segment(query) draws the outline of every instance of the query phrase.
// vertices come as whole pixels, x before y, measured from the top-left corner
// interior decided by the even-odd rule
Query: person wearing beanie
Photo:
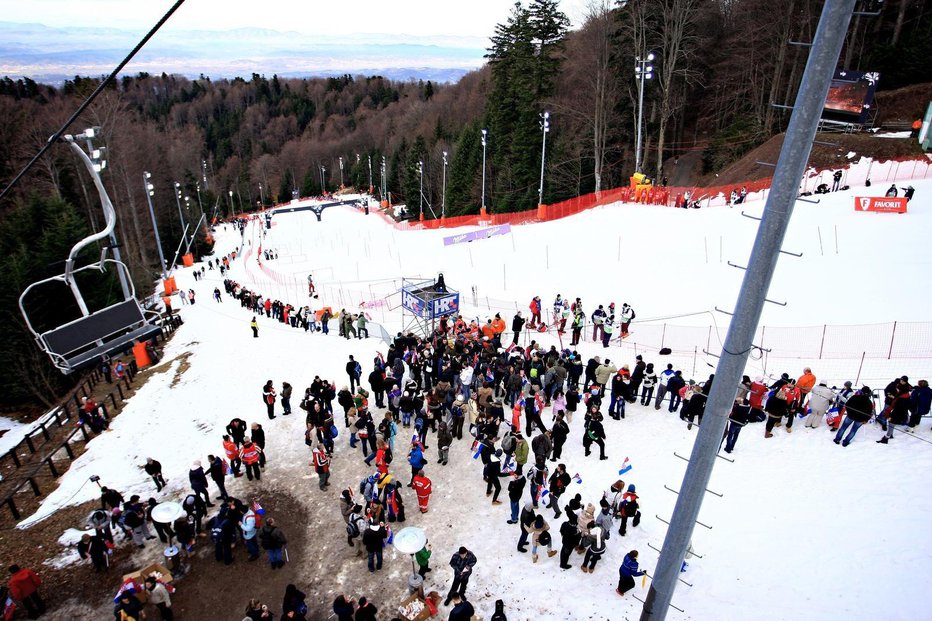
[[[634,484],[629,484],[627,490],[622,496],[622,500],[618,508],[617,512],[621,522],[619,530],[619,535],[626,536],[627,524],[629,518],[633,518],[632,526],[637,527],[640,522],[641,513],[639,510],[639,497],[636,492],[636,488]]]
[[[549,532],[549,525],[542,515],[537,515],[529,530],[531,537],[532,562],[538,563],[538,546],[543,545],[547,547],[548,553],[548,557],[552,557],[558,553],[552,549],[552,538]]]
[[[835,444],[840,444],[845,447],[849,445],[860,427],[871,419],[874,411],[874,404],[871,389],[867,386],[863,386],[861,390],[850,396],[845,405],[845,418],[833,440]],[[849,427],[851,428],[846,437],[842,439]]]
[[[504,601],[500,599],[495,601],[495,612],[489,621],[507,621],[507,617],[504,610]]]

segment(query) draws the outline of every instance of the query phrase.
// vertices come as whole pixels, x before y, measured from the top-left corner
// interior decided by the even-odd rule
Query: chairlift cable
[[[97,87],[68,119],[56,133],[52,135],[39,151],[0,193],[1,201],[19,181],[50,148],[59,141],[64,133],[110,83],[114,81],[119,73],[134,57],[141,49],[181,5],[185,0],[177,0],[174,4],[116,67]]]

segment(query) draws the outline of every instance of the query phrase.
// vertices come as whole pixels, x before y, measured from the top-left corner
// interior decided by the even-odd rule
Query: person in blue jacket
[[[635,584],[634,578],[645,575],[646,571],[640,571],[637,560],[638,554],[638,550],[633,550],[625,555],[622,565],[619,570],[620,577],[616,591],[619,595],[624,596],[626,592],[633,588]]]
[[[423,455],[421,447],[419,443],[414,443],[410,452],[409,453],[409,463],[411,467],[411,482],[407,487],[413,487],[413,482],[414,478],[427,462]]]
[[[918,426],[923,416],[928,415],[932,406],[932,388],[929,387],[928,381],[923,379],[918,381],[918,386],[912,390],[910,397],[910,409],[911,415],[909,424],[910,428]]]

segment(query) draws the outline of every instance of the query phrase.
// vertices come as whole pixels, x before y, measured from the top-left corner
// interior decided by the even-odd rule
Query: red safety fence
[[[688,192],[690,202],[699,201],[702,207],[729,205],[732,191],[740,196],[743,190],[746,195],[765,191],[771,186],[772,177],[762,179],[714,186],[627,187],[622,187],[584,195],[556,203],[540,206],[535,209],[520,212],[494,213],[483,216],[476,214],[418,221],[413,219],[399,222],[387,214],[389,208],[373,209],[399,230],[431,229],[510,224],[514,225],[555,220],[574,215],[593,208],[619,202],[675,207],[680,206]],[[907,158],[881,161],[874,172],[878,179],[885,173],[888,181],[891,174],[887,169],[896,166],[896,170],[892,173],[894,179],[926,178],[932,168],[929,161],[924,159]],[[827,169],[822,171],[808,171],[802,188],[806,189],[805,183],[807,179],[836,169]],[[899,175],[900,164],[913,162],[913,170]],[[925,166],[924,171],[916,171],[919,165]],[[843,167],[847,171],[848,164]]]

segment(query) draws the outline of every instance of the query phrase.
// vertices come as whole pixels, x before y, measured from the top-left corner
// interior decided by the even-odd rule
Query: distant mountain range
[[[125,69],[123,73],[178,74],[194,78],[203,75],[215,78],[249,77],[253,73],[291,77],[329,76],[346,74],[376,74],[399,80],[421,79],[439,82],[455,82],[466,73],[483,65],[487,40],[477,37],[419,37],[406,35],[340,34],[307,34],[248,28],[225,31],[172,30],[160,31]],[[145,33],[111,28],[53,28],[38,24],[0,22],[0,74],[15,78],[27,76],[39,82],[57,84],[76,75],[107,75]]]

